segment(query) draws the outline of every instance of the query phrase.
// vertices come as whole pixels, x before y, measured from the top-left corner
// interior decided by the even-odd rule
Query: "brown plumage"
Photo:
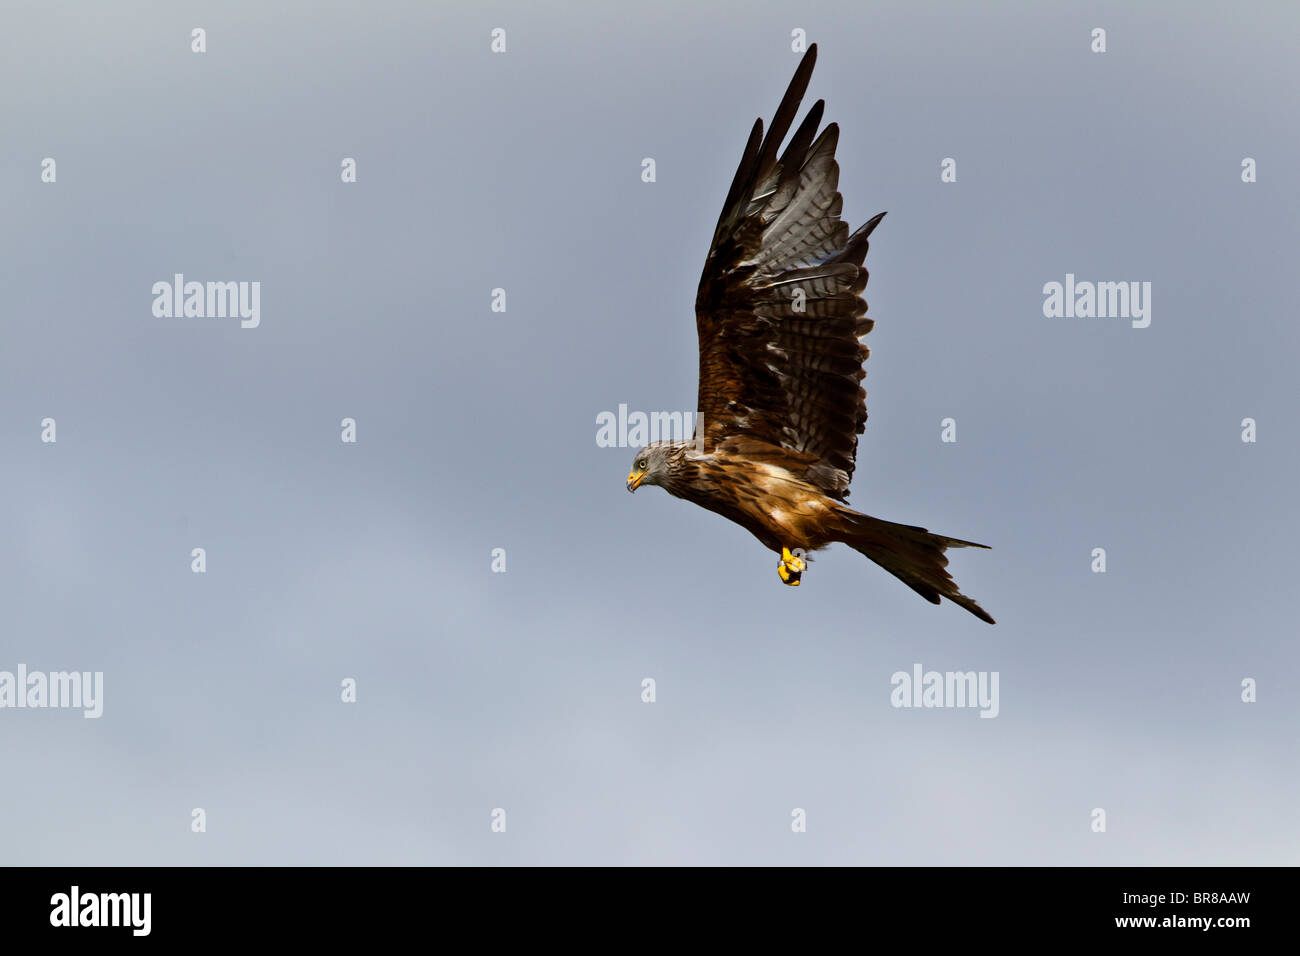
[[[798,584],[803,571],[802,555],[839,540],[863,553],[934,604],[946,597],[991,624],[993,620],[974,600],[962,595],[946,570],[948,547],[986,547],[859,514],[846,506],[858,442],[867,418],[862,366],[870,351],[859,339],[873,328],[862,295],[869,276],[863,265],[870,235],[886,214],[875,216],[851,234],[842,219],[835,150],[839,129],[833,122],[818,134],[824,103],[818,99],[778,157],[808,84],[816,58],[815,44],[803,57],[765,137],[761,118],[755,123],[722,210],[698,288],[696,310],[700,357],[697,430],[693,442],[657,442],[639,452],[628,478],[629,490],[652,483],[740,524],[784,558],[779,568],[786,583]],[[799,557],[788,563],[783,548]]]

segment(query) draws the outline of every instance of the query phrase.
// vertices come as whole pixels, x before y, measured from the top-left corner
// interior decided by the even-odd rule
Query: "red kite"
[[[804,55],[764,138],[761,118],[755,123],[722,210],[698,288],[696,310],[700,357],[698,411],[695,440],[654,442],[638,452],[627,480],[628,491],[652,484],[740,524],[782,558],[777,569],[783,583],[798,586],[806,569],[806,554],[840,541],[864,554],[935,605],[945,597],[992,625],[993,618],[958,588],[947,571],[946,549],[986,546],[867,516],[846,506],[858,442],[867,418],[863,380],[869,348],[858,340],[874,327],[861,294],[866,288],[868,237],[886,214],[875,216],[851,234],[842,219],[835,152],[839,127],[833,123],[817,133],[825,105],[818,99],[778,159],[778,151],[799,108],[816,60],[815,44]]]

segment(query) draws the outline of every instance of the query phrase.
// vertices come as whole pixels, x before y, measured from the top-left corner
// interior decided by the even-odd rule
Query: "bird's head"
[[[642,485],[663,485],[670,471],[670,443],[651,443],[637,452],[627,478],[627,490],[633,492]]]

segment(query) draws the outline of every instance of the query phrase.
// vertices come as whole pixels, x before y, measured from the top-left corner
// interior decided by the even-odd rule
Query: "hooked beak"
[[[634,492],[642,482],[646,474],[643,470],[642,472],[630,472],[627,479],[627,491]]]

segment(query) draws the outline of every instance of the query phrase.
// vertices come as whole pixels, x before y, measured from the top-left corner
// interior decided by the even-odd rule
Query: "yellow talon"
[[[788,548],[782,547],[782,559],[778,566],[778,572],[783,582],[789,586],[799,586],[803,571],[807,568],[803,559],[792,554]]]

